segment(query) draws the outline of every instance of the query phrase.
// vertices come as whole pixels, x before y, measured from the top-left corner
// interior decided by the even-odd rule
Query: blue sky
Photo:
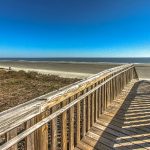
[[[0,57],[150,57],[150,0],[0,0]]]

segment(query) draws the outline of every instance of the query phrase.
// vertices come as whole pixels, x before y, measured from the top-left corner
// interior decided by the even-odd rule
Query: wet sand
[[[16,70],[35,71],[45,74],[52,74],[57,75],[62,77],[77,78],[84,78],[102,71],[106,69],[107,69],[121,65],[123,64],[113,63],[80,63],[68,62],[70,63],[64,62],[38,62],[20,61],[0,61],[0,67],[4,67],[9,68],[7,67],[12,67],[12,69]],[[139,77],[140,78],[150,78],[150,64],[135,64]]]

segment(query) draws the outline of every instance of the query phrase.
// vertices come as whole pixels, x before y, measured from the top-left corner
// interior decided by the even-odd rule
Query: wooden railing
[[[1,143],[0,150],[10,149],[13,150],[21,149],[34,150],[45,150],[50,149],[54,150],[59,149],[65,150],[69,149],[72,150],[80,141],[84,137],[86,133],[93,125],[96,121],[98,117],[102,114],[111,103],[121,92],[128,83],[133,79],[138,79],[138,77],[134,65],[130,64],[128,65],[124,65],[110,69],[106,70],[84,80],[78,82],[74,84],[63,88],[57,91],[52,92],[33,100],[13,108],[4,112],[0,113],[0,141]]]

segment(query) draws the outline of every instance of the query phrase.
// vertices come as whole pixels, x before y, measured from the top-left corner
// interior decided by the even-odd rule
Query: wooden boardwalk
[[[19,105],[11,109],[0,113],[0,150],[75,150],[91,150],[128,149],[150,149],[150,81],[139,81],[137,72],[133,64],[124,65],[109,69],[92,76],[88,78],[58,90],[47,94],[30,101],[21,105]]]
[[[87,150],[93,150],[100,149],[98,150],[113,149],[118,149],[122,150],[127,149],[125,150],[132,149],[150,149],[150,81],[132,81],[122,92],[113,102],[110,107],[108,107],[107,111],[98,118],[96,122],[93,126],[86,134],[80,142],[75,149],[78,150],[78,149]]]

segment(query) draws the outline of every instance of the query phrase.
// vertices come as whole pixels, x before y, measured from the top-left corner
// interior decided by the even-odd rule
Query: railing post
[[[95,92],[95,118],[94,122],[96,122],[98,117],[98,109],[99,103],[98,101],[99,99],[98,100],[99,96],[98,88]],[[99,83],[96,83],[96,87],[98,84]]]
[[[51,122],[51,145],[50,149],[53,150],[57,149],[57,118],[54,118]],[[55,107],[52,107],[52,113],[56,111],[57,110],[57,106],[53,106]]]
[[[67,115],[66,111],[62,113],[61,118],[61,124],[62,122],[61,127],[61,149],[63,150],[67,150]],[[62,107],[66,105],[67,104],[66,100],[62,102]]]
[[[95,115],[94,117],[95,113],[94,112],[95,110],[94,105],[95,107],[94,101],[95,103],[95,93],[94,91],[91,95],[91,126],[93,126],[94,122]],[[93,84],[92,89],[95,87]]]
[[[112,90],[112,82],[113,80],[111,78],[110,83],[110,101],[111,103],[113,99]]]
[[[114,92],[113,90],[114,94],[114,100],[116,98],[117,94],[117,90],[118,90],[117,86],[117,82],[115,81],[117,81],[117,77],[115,77],[114,80]]]
[[[87,132],[90,128],[91,120],[91,95],[88,95],[88,102],[87,115]],[[89,86],[88,91],[90,91],[91,87],[90,88]]]
[[[98,90],[98,116],[99,118],[100,114],[102,114],[102,88],[101,86]],[[100,81],[100,83],[101,83],[101,82]]]
[[[74,106],[70,108],[69,113],[69,124],[70,122],[69,131],[69,150],[73,150],[74,148],[74,112],[75,114],[74,110]],[[74,96],[73,95],[70,99],[70,101],[73,101],[74,100]]]
[[[37,141],[35,141],[36,145],[35,143],[36,148],[34,149],[39,150],[48,150],[48,124],[47,124],[43,126],[38,129],[35,134],[36,136],[35,140]],[[41,121],[41,120],[47,116],[46,112],[42,112],[44,113],[38,115],[36,118],[37,122]]]
[[[86,127],[87,123],[86,125],[87,121],[87,115],[86,117],[87,113],[86,115],[87,103],[87,97],[83,99],[82,102],[83,107],[81,108],[83,109],[82,112],[83,113],[82,116],[82,124],[83,122],[82,127],[82,137],[84,137],[86,133]],[[86,93],[87,89],[85,89],[83,93]]]
[[[106,110],[107,106],[107,87],[105,83],[104,85],[104,112]],[[104,82],[106,80],[105,78]]]
[[[108,105],[108,82],[104,85],[106,85],[106,96],[105,94],[106,99],[106,103],[105,110],[107,109]]]
[[[105,93],[105,89],[104,85],[100,88],[102,89],[101,92],[101,104],[102,114],[105,110],[105,98],[104,100]]]
[[[7,133],[7,139],[6,140],[8,141],[16,136],[17,136],[17,129],[14,129],[10,131]],[[18,148],[17,149],[17,144],[14,145],[7,150],[17,150]]]
[[[27,136],[26,139],[26,150],[36,150],[35,147],[35,141],[36,143],[35,138],[35,132],[33,133],[32,134]],[[26,129],[27,129],[33,125],[35,124],[35,118],[34,118],[30,119],[30,120],[26,122]]]
[[[108,84],[108,107],[111,103],[110,93],[111,87],[111,81],[109,81]]]
[[[77,145],[80,141],[81,134],[80,131],[81,123],[80,122],[81,116],[80,118],[81,106],[80,108],[81,105],[80,104],[82,103],[78,102],[77,105],[77,141],[76,139],[77,143]],[[81,93],[77,94],[77,97],[81,95],[79,94]]]

